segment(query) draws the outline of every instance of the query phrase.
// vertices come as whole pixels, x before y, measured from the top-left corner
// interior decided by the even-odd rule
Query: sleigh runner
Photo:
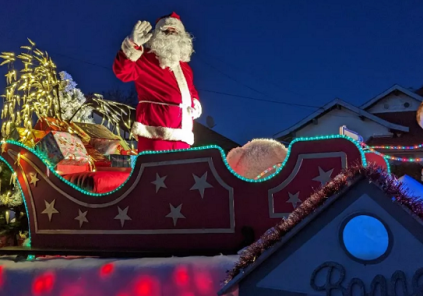
[[[66,250],[70,254],[84,250],[93,254],[102,250],[126,252],[133,251],[142,252],[145,256],[148,252],[175,255],[182,254],[194,249],[196,254],[225,253],[235,253],[290,213],[316,189],[328,182],[342,170],[355,164],[367,165],[368,160],[386,168],[384,157],[371,153],[365,153],[356,141],[344,136],[328,136],[309,139],[297,139],[290,146],[287,158],[281,167],[268,176],[256,180],[246,179],[236,174],[227,164],[222,150],[217,145],[177,151],[159,152],[145,152],[138,155],[133,169],[114,169],[66,175],[61,175],[48,165],[42,155],[18,142],[10,141],[2,143],[2,158],[14,172],[24,197],[29,223],[32,249],[56,252]],[[121,182],[116,188],[106,193],[95,193],[102,183]],[[91,180],[91,185],[84,189],[76,185],[83,178]],[[3,252],[12,252],[9,248]]]

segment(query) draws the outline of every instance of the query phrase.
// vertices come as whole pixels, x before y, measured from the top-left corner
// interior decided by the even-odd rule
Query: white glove
[[[202,107],[199,101],[200,100],[195,99],[193,100],[194,104],[194,106],[195,107],[191,108],[191,114],[194,120],[200,117],[202,113]]]
[[[136,25],[135,25],[131,34],[129,37],[130,40],[138,46],[141,46],[148,42],[152,36],[152,32],[151,34],[150,32],[152,28],[151,24],[147,21],[138,21]]]

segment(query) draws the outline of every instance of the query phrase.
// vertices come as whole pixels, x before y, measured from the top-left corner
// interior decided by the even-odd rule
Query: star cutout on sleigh
[[[29,183],[33,185],[35,188],[37,184],[37,183],[39,180],[37,177],[37,173],[33,172],[30,172],[29,175],[30,181]]]
[[[87,213],[87,211],[83,212],[79,209],[78,208],[79,213],[77,217],[74,219],[79,221],[79,226],[82,227],[82,225],[84,222],[88,223],[88,221],[86,217]]]
[[[332,169],[328,171],[325,172],[321,167],[318,167],[319,171],[319,176],[318,176],[314,178],[313,177],[313,181],[317,181],[321,183],[321,186],[325,185],[327,183],[331,180],[331,175],[334,169]]]
[[[181,210],[182,204],[175,208],[172,204],[168,204],[170,205],[170,210],[171,212],[167,215],[165,216],[168,218],[172,218],[174,226],[176,226],[177,220],[180,218],[186,218],[181,212]]]
[[[118,214],[114,219],[120,220],[121,224],[121,227],[123,227],[126,220],[132,220],[128,215],[127,213],[129,208],[129,206],[122,210],[119,206],[118,209]]]
[[[46,200],[44,201],[45,203],[46,208],[40,213],[43,214],[47,214],[49,219],[49,222],[51,222],[52,216],[54,214],[58,214],[59,212],[54,208],[55,204],[55,199],[50,203],[49,204]]]
[[[204,192],[206,188],[213,188],[213,186],[209,184],[206,180],[207,180],[207,172],[203,174],[201,178],[200,178],[194,174],[193,175],[195,183],[190,189],[191,190],[199,190],[202,200],[204,197]]]
[[[6,151],[6,145],[4,142],[1,146],[1,154],[5,153]]]
[[[156,193],[158,192],[160,188],[167,188],[167,187],[164,182],[167,176],[161,177],[156,172],[156,180],[152,182],[150,182],[156,186]]]
[[[292,194],[288,192],[289,198],[287,202],[288,203],[292,203],[293,208],[295,209],[297,206],[297,204],[302,202],[299,198],[299,196],[298,198],[300,192],[298,192],[294,194]]]

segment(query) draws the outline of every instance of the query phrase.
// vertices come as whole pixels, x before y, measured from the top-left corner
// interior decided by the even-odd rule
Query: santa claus
[[[178,14],[174,13],[158,19],[154,31],[150,32],[152,27],[148,21],[139,21],[135,26],[130,36],[124,39],[121,48],[114,61],[113,70],[118,79],[124,82],[134,82],[138,95],[139,103],[136,110],[136,120],[132,127],[132,133],[138,141],[138,151],[181,149],[189,148],[194,142],[193,127],[193,120],[201,115],[202,110],[197,91],[194,86],[193,79],[193,73],[188,63],[193,52],[192,38],[190,34],[186,32]]]

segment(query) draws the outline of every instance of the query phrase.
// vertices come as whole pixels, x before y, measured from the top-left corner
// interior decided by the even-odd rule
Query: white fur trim
[[[194,104],[193,111],[192,110],[192,115],[193,119],[196,119],[200,117],[202,113],[202,108],[201,104],[198,99],[193,98],[195,99],[193,99]]]
[[[121,48],[122,50],[125,54],[128,59],[134,62],[138,60],[142,55],[143,54],[143,50],[138,50],[134,48],[135,44],[127,37],[123,42]]]
[[[152,139],[161,139],[171,141],[182,141],[190,145],[194,144],[194,135],[192,131],[188,130],[179,129],[166,127],[158,127],[145,125],[139,122],[134,122],[131,133],[135,136],[140,136]]]
[[[173,72],[177,81],[178,86],[180,90],[182,98],[181,106],[182,112],[182,122],[181,127],[183,130],[192,131],[193,127],[193,120],[191,114],[191,108],[192,100],[188,85],[180,65],[178,62],[177,66],[172,69]]]
[[[167,27],[171,27],[175,28],[178,32],[184,32],[185,30],[184,26],[180,20],[172,17],[166,17],[168,18],[164,18],[160,19],[156,25],[156,28],[160,28],[162,30],[166,30]]]

